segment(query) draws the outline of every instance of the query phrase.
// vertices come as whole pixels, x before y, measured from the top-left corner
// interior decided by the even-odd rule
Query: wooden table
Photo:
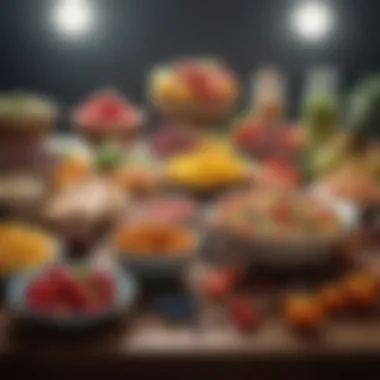
[[[172,325],[148,313],[142,314],[137,311],[135,316],[124,319],[116,324],[94,332],[78,335],[58,335],[28,328],[15,321],[4,309],[0,314],[0,350],[1,368],[10,369],[16,374],[38,374],[60,376],[79,373],[105,374],[115,376],[129,374],[150,374],[154,375],[155,371],[162,371],[168,374],[181,373],[181,378],[200,374],[205,371],[209,373],[218,373],[222,375],[251,374],[281,378],[305,376],[309,379],[319,378],[330,371],[350,378],[359,372],[361,378],[372,369],[373,362],[369,368],[366,364],[375,358],[380,368],[380,318],[371,318],[359,321],[342,321],[329,323],[320,335],[313,338],[303,339],[296,336],[277,319],[269,319],[257,332],[247,335],[241,335],[222,318],[217,324],[205,311],[197,323]],[[325,361],[330,362],[330,366],[326,367]]]

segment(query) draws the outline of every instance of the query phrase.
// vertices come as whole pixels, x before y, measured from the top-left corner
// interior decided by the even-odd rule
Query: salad
[[[227,198],[221,203],[217,210],[216,217],[216,221],[217,225],[228,229],[248,237],[278,239],[331,238],[338,236],[342,230],[342,225],[338,216],[330,209],[319,203],[309,196],[297,194],[286,194],[282,192],[270,192],[266,191],[246,194]]]

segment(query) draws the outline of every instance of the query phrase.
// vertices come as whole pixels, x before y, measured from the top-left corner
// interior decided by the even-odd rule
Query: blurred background
[[[5,90],[17,88],[28,89],[54,96],[65,106],[70,106],[91,91],[103,85],[116,85],[136,102],[143,102],[145,98],[146,73],[153,65],[180,55],[214,55],[225,59],[238,73],[243,80],[247,95],[252,72],[264,65],[274,65],[282,70],[287,77],[291,116],[298,112],[300,99],[307,83],[320,81],[310,78],[310,72],[321,67],[328,67],[335,76],[336,87],[341,94],[352,86],[359,77],[376,70],[380,63],[380,46],[377,41],[378,21],[380,14],[380,2],[373,0],[332,0],[318,1],[318,7],[307,0],[76,0],[2,0],[0,8],[0,24],[1,66],[0,89]]]

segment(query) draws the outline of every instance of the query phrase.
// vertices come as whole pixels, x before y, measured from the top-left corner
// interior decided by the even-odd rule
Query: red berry
[[[27,290],[26,295],[26,302],[28,306],[37,311],[49,310],[53,306],[56,301],[56,296],[54,290],[46,279],[39,279],[30,284]]]
[[[90,274],[90,286],[92,287],[93,293],[95,297],[99,302],[105,306],[111,304],[114,299],[115,295],[115,285],[114,281],[112,277],[109,273],[102,271],[97,270]]]
[[[232,301],[229,306],[229,311],[232,321],[239,330],[245,331],[249,331],[253,330],[257,328],[259,324],[259,317],[257,312],[252,302],[249,298],[240,298]]]
[[[67,289],[66,297],[65,301],[77,311],[82,311],[86,309],[88,302],[88,298],[85,287],[81,284],[79,283],[78,283],[70,285]]]

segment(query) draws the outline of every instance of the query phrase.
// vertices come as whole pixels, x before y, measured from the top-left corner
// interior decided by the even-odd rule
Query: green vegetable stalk
[[[331,144],[338,130],[339,118],[339,109],[338,104],[335,98],[329,94],[318,94],[310,97],[305,103],[303,113],[303,123],[307,129],[307,146],[308,154],[305,170],[305,174],[309,179],[319,175],[327,169],[333,159],[334,153],[334,149],[332,149]]]
[[[314,95],[308,99],[305,104],[303,119],[307,129],[307,140],[310,148],[313,149],[319,148],[327,143],[337,131],[339,119],[339,108],[335,99],[330,94],[321,94],[317,95]]]
[[[98,148],[95,152],[94,156],[94,160],[95,166],[99,171],[107,173],[112,171],[119,167],[123,163],[125,159],[125,152],[120,148],[114,145],[110,144],[105,144]]]

